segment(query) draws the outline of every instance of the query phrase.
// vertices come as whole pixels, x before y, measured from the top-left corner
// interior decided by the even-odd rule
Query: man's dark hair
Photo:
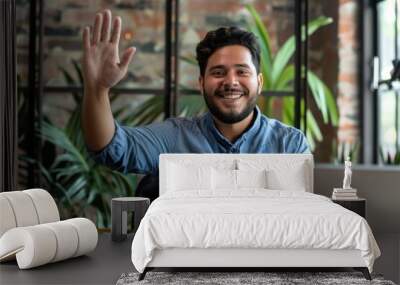
[[[260,47],[256,37],[253,33],[240,29],[236,27],[222,27],[215,30],[208,32],[203,40],[198,43],[196,50],[196,56],[200,69],[200,74],[204,77],[205,70],[207,65],[208,59],[216,50],[222,47],[230,45],[241,45],[248,48],[251,54],[252,60],[258,74],[260,71]]]

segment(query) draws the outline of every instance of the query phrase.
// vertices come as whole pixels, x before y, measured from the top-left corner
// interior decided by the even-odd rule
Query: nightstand
[[[133,230],[136,231],[150,204],[150,199],[142,197],[122,197],[118,198],[113,198],[111,202],[112,229],[112,241],[124,241],[127,237],[127,216],[128,212],[132,212],[134,221]]]
[[[342,200],[332,199],[333,202],[338,204],[345,208],[350,210],[358,214],[364,218],[366,218],[366,199],[364,198],[356,198],[358,199],[348,200]]]

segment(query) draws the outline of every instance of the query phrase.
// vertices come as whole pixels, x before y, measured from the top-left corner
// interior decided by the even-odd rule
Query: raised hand
[[[128,66],[131,61],[136,50],[133,46],[123,52],[121,60],[119,54],[118,49],[121,31],[121,17],[115,17],[113,23],[111,31],[112,16],[110,10],[106,10],[96,15],[92,33],[88,27],[85,28],[83,34],[83,44],[84,48],[83,63],[83,71],[85,87],[95,93],[101,93],[106,92],[120,81],[126,74]]]

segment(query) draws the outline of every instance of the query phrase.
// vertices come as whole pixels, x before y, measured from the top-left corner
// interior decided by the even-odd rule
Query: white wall
[[[393,281],[398,284],[400,280],[400,167],[363,166],[359,165],[353,166],[352,187],[357,188],[359,196],[367,199],[366,210],[366,216],[382,253],[381,257],[377,259],[374,269],[375,272],[384,274],[385,278]],[[334,187],[341,187],[343,179],[344,170],[343,166],[338,166],[322,164],[317,164],[315,168],[314,177],[314,193],[330,197]]]

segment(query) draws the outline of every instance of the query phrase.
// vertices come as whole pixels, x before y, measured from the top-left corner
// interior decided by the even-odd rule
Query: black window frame
[[[379,25],[378,4],[387,0],[357,0],[360,7],[359,12],[359,40],[360,44],[359,77],[359,84],[360,90],[359,94],[360,110],[360,131],[362,144],[361,145],[361,162],[368,164],[381,164],[379,153],[380,141],[379,142],[381,130],[379,125],[381,115],[380,110],[379,89],[373,84],[379,84],[379,78],[374,78],[374,72],[373,59],[379,57]]]

